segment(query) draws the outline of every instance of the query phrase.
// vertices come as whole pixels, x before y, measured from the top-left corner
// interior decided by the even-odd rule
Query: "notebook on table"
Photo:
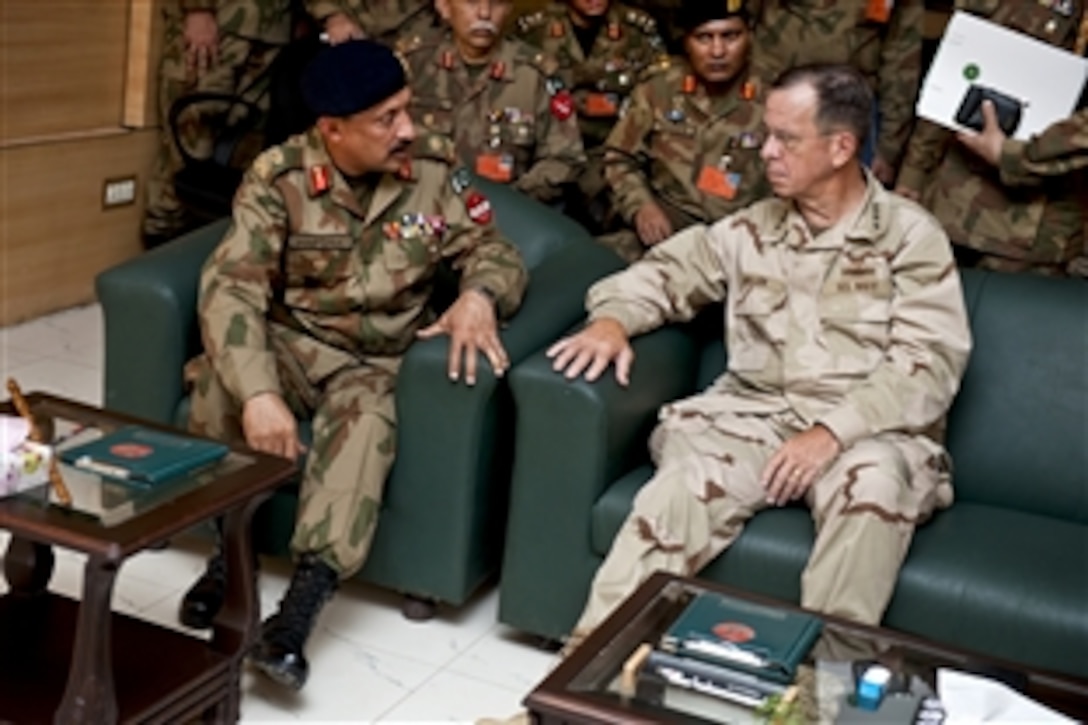
[[[225,444],[182,435],[154,430],[136,425],[131,425],[120,428],[93,441],[60,451],[61,460],[69,465],[130,484],[145,486],[153,486],[164,483],[222,459],[230,450]]]

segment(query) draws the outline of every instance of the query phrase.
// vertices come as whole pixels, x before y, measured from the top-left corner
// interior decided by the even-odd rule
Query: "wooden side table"
[[[142,491],[67,470],[76,500],[70,509],[57,505],[40,489],[0,500],[0,527],[12,533],[2,568],[11,590],[0,599],[0,721],[73,723],[168,722],[202,719],[217,722],[235,722],[239,716],[241,670],[244,656],[257,632],[259,615],[255,560],[250,539],[250,521],[257,506],[297,471],[288,460],[236,449],[220,464],[151,491]],[[229,575],[225,605],[216,618],[210,642],[111,611],[114,581],[125,560],[206,520],[223,515]],[[46,395],[26,396],[36,417],[108,430],[137,420]],[[50,593],[46,588],[53,569],[55,545],[86,554],[81,601]]]

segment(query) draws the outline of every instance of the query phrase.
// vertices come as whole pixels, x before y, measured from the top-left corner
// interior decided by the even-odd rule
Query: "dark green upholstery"
[[[955,462],[956,503],[918,530],[884,623],[890,627],[954,645],[1050,669],[1088,676],[1088,285],[1081,281],[967,271],[963,287],[976,343],[963,384],[949,417],[948,445]],[[701,390],[723,370],[725,357],[716,320],[704,318],[684,327],[669,327],[635,340],[636,360],[631,387],[624,392],[612,381],[568,383],[550,370],[550,362],[538,353],[518,365],[510,376],[518,416],[514,475],[500,599],[500,620],[515,627],[548,637],[564,636],[580,613],[592,575],[630,508],[632,497],[652,474],[645,443],[659,404]],[[796,506],[757,514],[734,545],[706,568],[701,576],[795,603],[800,597],[800,576],[815,536],[807,509]]]
[[[361,577],[383,586],[420,597],[460,604],[498,567],[501,556],[512,444],[513,415],[508,387],[484,366],[473,389],[448,382],[446,372],[447,341],[443,338],[416,343],[406,355],[397,388],[398,454],[386,490],[373,549]],[[199,269],[226,229],[226,221],[214,224],[103,273],[96,281],[106,326],[106,407],[158,421],[185,424],[188,403],[182,380],[182,365],[200,351],[195,307]],[[505,187],[480,183],[492,202],[499,228],[520,248],[530,270],[530,284],[521,310],[501,332],[512,362],[517,362],[556,338],[584,315],[584,292],[593,281],[621,267],[620,260],[592,241],[581,227],[551,210]],[[297,490],[293,486],[278,493],[256,514],[255,535],[259,549],[267,553],[284,554],[294,523]]]

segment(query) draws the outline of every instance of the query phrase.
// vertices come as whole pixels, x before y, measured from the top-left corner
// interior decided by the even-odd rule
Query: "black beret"
[[[685,35],[690,33],[700,26],[708,22],[736,17],[740,17],[747,23],[750,18],[745,0],[701,0],[697,2],[685,2],[681,7],[677,15],[676,22]]]
[[[376,105],[405,88],[407,80],[405,70],[399,58],[387,46],[368,40],[352,40],[339,44],[323,48],[307,68],[302,79],[303,96],[311,111],[318,116],[346,117]]]

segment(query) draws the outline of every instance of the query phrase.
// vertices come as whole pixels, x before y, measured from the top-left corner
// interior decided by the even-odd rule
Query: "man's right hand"
[[[242,414],[242,426],[247,444],[255,450],[285,458],[294,462],[305,449],[298,437],[297,423],[295,417],[281,396],[277,393],[267,392],[250,397],[244,404]]]
[[[602,318],[592,322],[579,333],[562,339],[549,348],[546,355],[553,360],[553,369],[562,373],[571,381],[584,373],[585,380],[591,382],[597,380],[610,364],[615,363],[616,378],[620,385],[627,386],[635,353],[629,344],[627,332],[617,320],[610,318]]]
[[[338,12],[327,17],[324,22],[325,31],[328,37],[328,40],[331,45],[339,44],[354,39],[363,39],[365,36],[360,26],[353,21],[346,15]]]
[[[183,37],[187,72],[201,76],[218,62],[218,28],[215,15],[210,11],[199,10],[186,13],[184,20]]]
[[[673,234],[672,226],[664,212],[659,205],[652,201],[647,201],[639,208],[634,217],[634,221],[637,232],[642,242],[647,246],[653,246],[663,241]]]

